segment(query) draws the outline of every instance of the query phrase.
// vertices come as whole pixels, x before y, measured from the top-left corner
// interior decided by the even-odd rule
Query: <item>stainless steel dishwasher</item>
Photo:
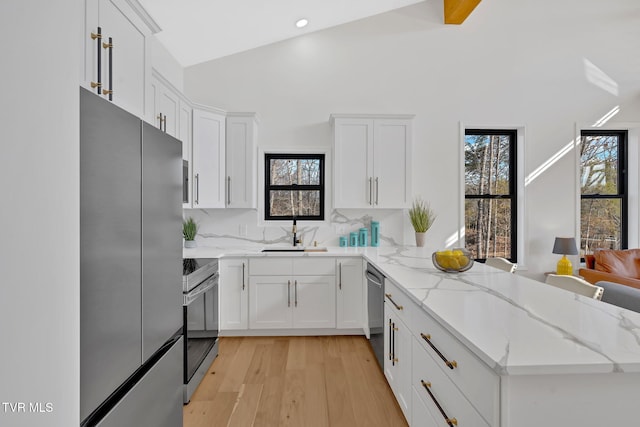
[[[383,361],[384,355],[384,288],[385,276],[371,264],[367,263],[366,275],[367,279],[368,320],[370,335],[370,344],[375,354],[381,369],[384,369]]]

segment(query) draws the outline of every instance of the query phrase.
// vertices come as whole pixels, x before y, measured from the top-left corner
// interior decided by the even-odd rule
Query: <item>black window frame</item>
[[[264,218],[268,221],[290,221],[294,219],[294,215],[280,216],[275,216],[271,215],[269,210],[270,204],[270,191],[319,191],[319,207],[320,211],[318,216],[308,215],[299,215],[295,216],[295,220],[312,221],[324,221],[325,217],[325,153],[265,153],[264,158],[265,179],[264,192]],[[277,185],[271,184],[270,163],[271,159],[304,160],[320,160],[319,168],[320,176],[318,185],[301,185],[297,184],[287,185]]]
[[[518,193],[517,178],[517,129],[484,129],[470,128],[465,130],[465,140],[464,144],[466,145],[466,137],[469,135],[489,135],[510,136],[509,153],[509,195],[500,194],[502,195],[487,194],[469,195],[466,192],[466,178],[463,176],[465,191],[465,206],[467,200],[476,200],[480,199],[495,200],[511,200],[510,234],[511,246],[511,255],[508,260],[515,263],[518,259],[517,224],[518,213],[517,208]],[[484,262],[487,258],[476,258],[476,260]],[[466,213],[464,217],[466,232]],[[466,166],[464,172],[466,174]]]
[[[618,165],[617,170],[618,190],[618,194],[584,194],[580,193],[580,222],[582,222],[582,201],[592,199],[619,199],[621,204],[621,210],[620,249],[628,249],[628,175],[627,171],[628,165],[628,130],[592,129],[581,129],[580,141],[582,145],[584,136],[609,136],[614,135],[618,136]],[[580,224],[579,251],[582,253],[582,224]],[[580,157],[579,172],[580,180],[582,175],[582,160]],[[585,261],[583,253],[580,260]]]

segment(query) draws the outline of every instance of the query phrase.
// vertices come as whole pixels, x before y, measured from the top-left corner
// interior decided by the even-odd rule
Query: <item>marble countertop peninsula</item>
[[[326,252],[309,252],[297,253],[279,252],[261,253],[262,247],[200,247],[184,250],[184,257],[258,256],[363,256],[406,292],[408,296],[438,321],[499,375],[586,374],[591,373],[640,372],[640,314],[544,284],[517,274],[512,274],[477,263],[465,273],[444,273],[436,269],[431,262],[431,253],[421,248],[410,247],[348,248],[329,247]]]

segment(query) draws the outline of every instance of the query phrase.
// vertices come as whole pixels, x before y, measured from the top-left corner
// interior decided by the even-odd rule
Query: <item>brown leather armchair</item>
[[[640,289],[640,249],[631,249],[627,250],[598,250],[592,255],[585,255],[585,268],[580,268],[578,274],[590,283],[595,284],[600,281],[605,281],[617,283]]]

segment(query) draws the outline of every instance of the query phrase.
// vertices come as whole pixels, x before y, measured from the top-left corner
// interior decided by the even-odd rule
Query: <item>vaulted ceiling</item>
[[[444,1],[439,0],[237,0],[138,0],[162,29],[155,35],[182,66],[188,66],[240,52],[286,39],[364,18],[424,1]],[[461,23],[481,0],[444,0],[445,23]],[[303,18],[308,19],[308,25],[303,28],[296,28],[295,22]]]

